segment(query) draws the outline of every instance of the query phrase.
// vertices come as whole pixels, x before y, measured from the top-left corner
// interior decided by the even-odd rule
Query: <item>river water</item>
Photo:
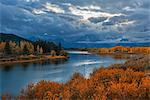
[[[69,80],[73,74],[73,73],[77,72],[81,73],[84,77],[89,78],[90,74],[91,73],[92,73],[94,69],[101,67],[101,66],[106,67],[112,64],[117,63],[124,63],[125,61],[126,60],[121,60],[115,59],[110,56],[105,56],[93,54],[91,54],[87,52],[70,51],[68,52],[70,57],[67,61],[62,60],[56,61],[41,61],[29,63],[25,63],[8,65],[1,65],[0,70],[0,90],[0,94],[8,93],[13,95],[17,95],[20,91],[21,89],[26,87],[30,82],[35,83],[41,80],[49,80],[57,82],[65,82]]]

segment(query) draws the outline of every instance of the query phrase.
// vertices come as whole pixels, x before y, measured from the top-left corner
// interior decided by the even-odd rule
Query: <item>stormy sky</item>
[[[11,33],[15,34],[31,39],[43,39],[47,40],[67,42],[78,43],[93,43],[116,42],[146,42],[150,41],[150,14],[149,16],[150,11],[149,6],[150,8],[150,0],[0,0],[0,15],[1,13],[0,19],[1,23],[0,27],[0,31],[4,33]]]

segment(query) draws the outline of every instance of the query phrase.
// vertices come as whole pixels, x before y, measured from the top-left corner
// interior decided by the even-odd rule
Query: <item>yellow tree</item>
[[[40,54],[43,54],[43,49],[44,48],[40,47]]]

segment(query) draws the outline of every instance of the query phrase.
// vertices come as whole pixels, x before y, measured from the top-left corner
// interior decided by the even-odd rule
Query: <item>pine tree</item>
[[[60,44],[59,42],[58,49],[61,50],[62,50],[61,42]]]
[[[6,42],[4,49],[5,54],[9,54],[7,55],[12,54],[11,48],[9,44],[9,42]]]
[[[23,49],[23,54],[25,55],[29,54],[29,51],[26,44]]]

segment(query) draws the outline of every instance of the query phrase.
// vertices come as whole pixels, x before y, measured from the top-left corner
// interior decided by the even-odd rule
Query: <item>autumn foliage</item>
[[[114,46],[116,47],[108,48],[94,48],[88,49],[88,51],[93,52],[99,53],[102,54],[108,54],[121,53],[128,53],[132,54],[133,53],[137,53],[135,54],[140,53],[149,54],[150,52],[150,47],[130,47],[118,46]]]
[[[145,76],[144,72],[134,72],[133,70],[129,69],[125,70],[121,69],[108,69],[102,68],[97,70],[91,75],[90,79],[86,79],[81,75],[77,73],[73,75],[72,79],[66,83],[64,84],[59,84],[54,82],[48,81],[40,81],[39,83],[35,84],[31,84],[24,90],[22,92],[18,98],[22,100],[30,99],[43,100],[41,99],[56,100],[62,99],[69,100],[92,100],[90,99],[97,100],[110,100],[114,99],[119,100],[117,99],[124,100],[149,100],[150,98],[150,93],[149,95],[150,89],[150,77],[146,76]]]

